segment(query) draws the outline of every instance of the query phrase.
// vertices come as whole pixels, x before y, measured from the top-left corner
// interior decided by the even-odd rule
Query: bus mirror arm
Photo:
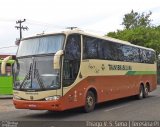
[[[54,70],[55,69],[60,69],[60,60],[61,56],[65,53],[64,52],[63,50],[59,50],[59,52],[58,50],[54,56],[53,65]]]
[[[12,56],[7,56],[9,57],[4,58],[1,65],[1,72],[2,74],[6,74],[6,64],[8,60],[12,59]]]

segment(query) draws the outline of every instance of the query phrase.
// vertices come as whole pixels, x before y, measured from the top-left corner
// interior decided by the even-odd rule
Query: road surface
[[[93,112],[87,113],[83,113],[83,109],[78,109],[70,110],[62,112],[57,112],[39,111],[31,110],[15,109],[12,103],[12,99],[1,99],[0,102],[0,121],[22,121],[26,123],[26,122],[33,121],[39,121],[43,122],[48,121],[77,121],[124,121],[159,121],[160,119],[160,86],[158,86],[157,90],[151,93],[150,93],[149,97],[142,100],[137,100],[132,97],[117,100],[113,101],[106,102],[102,104],[98,104]],[[84,123],[89,125],[85,125],[88,126],[92,126],[88,123]]]

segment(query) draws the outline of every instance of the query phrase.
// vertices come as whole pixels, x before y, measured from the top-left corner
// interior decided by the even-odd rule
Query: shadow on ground
[[[74,115],[76,117],[82,115],[80,116],[84,115],[84,117],[87,115],[93,115],[91,114],[95,115],[98,111],[98,113],[102,111],[107,110],[111,108],[112,108],[124,105],[137,101],[142,101],[140,100],[136,100],[135,97],[126,97],[128,98],[118,99],[113,101],[109,101],[99,104],[97,104],[94,111],[90,113],[85,113],[83,110],[83,108],[78,108],[70,110],[63,111],[63,112],[47,111],[40,111],[36,112],[34,111],[26,115],[26,113],[23,117],[22,115],[21,118],[24,117],[26,118],[24,119],[35,120],[33,119],[38,120],[57,120],[57,121],[72,117],[73,119]],[[154,97],[152,94],[152,96],[150,95],[149,97],[144,99],[145,100],[149,99],[150,98]]]

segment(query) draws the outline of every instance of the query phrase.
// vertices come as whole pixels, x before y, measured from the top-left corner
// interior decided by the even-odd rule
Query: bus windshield
[[[41,36],[41,37],[25,39],[21,41],[17,54],[17,58],[13,68],[14,72],[14,87],[15,89],[32,90],[42,90],[59,89],[60,87],[60,70],[58,69],[54,69],[53,66],[53,60],[55,53],[59,50],[61,50],[65,39],[65,35],[63,34],[54,34],[56,35]]]
[[[15,64],[14,65],[14,88],[16,89],[33,90],[42,90],[56,89],[60,88],[60,79],[59,70],[57,70],[53,69],[53,56],[44,56],[46,57],[41,56],[40,57],[24,58],[19,58]]]
[[[45,36],[34,38],[23,40],[21,42],[17,53],[17,57],[28,56],[36,55],[41,54],[55,53],[59,50],[63,48],[62,47],[64,40],[65,36],[62,34],[59,34],[55,35]]]

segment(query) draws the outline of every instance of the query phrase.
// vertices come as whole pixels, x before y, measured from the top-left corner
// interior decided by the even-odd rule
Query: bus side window
[[[84,36],[83,39],[83,48],[84,52],[83,55],[83,59],[97,59],[98,55],[99,55],[98,52],[98,45],[99,39],[94,38],[92,37]]]
[[[64,87],[66,87],[72,84],[75,80],[78,74],[80,65],[81,51],[81,46],[80,35],[76,34],[72,34],[74,35],[70,35],[67,40],[65,48],[64,56],[63,73],[63,81]]]

